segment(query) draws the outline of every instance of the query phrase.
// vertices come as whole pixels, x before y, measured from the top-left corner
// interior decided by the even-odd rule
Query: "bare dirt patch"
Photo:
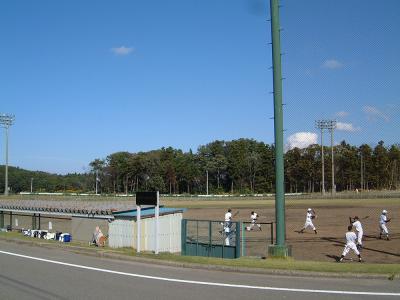
[[[335,207],[331,205],[315,205],[311,207],[317,212],[317,217],[314,221],[318,234],[309,229],[301,235],[298,231],[304,226],[306,211],[309,205],[305,204],[288,205],[286,212],[286,236],[287,244],[292,246],[294,258],[299,260],[334,261],[341,255],[345,242],[345,235],[349,221],[349,216],[359,216],[363,225],[364,233],[364,242],[362,253],[364,260],[371,263],[400,263],[400,203],[386,204],[366,202],[365,204],[361,203],[342,205]],[[264,225],[262,231],[254,230],[250,232],[245,232],[246,248],[246,254],[252,256],[265,256],[267,247],[270,242],[270,226]],[[183,216],[189,219],[223,220],[226,209],[220,208],[198,208],[188,209]],[[260,215],[259,222],[269,222],[274,221],[275,217],[274,207],[260,208],[242,208],[236,209],[232,207],[233,212],[240,210],[235,221],[250,221],[250,214],[253,209]],[[387,209],[392,220],[388,225],[391,241],[379,239],[379,217],[382,209]],[[356,258],[353,253],[348,253],[347,259]]]

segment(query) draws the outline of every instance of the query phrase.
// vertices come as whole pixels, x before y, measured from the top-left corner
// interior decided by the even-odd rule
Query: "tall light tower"
[[[321,133],[321,149],[322,181],[322,194],[325,195],[325,185],[324,154],[323,139],[323,135],[324,129],[326,129],[330,131],[331,135],[331,145],[332,167],[332,193],[333,195],[336,191],[335,181],[334,174],[334,159],[333,138],[333,134],[337,124],[336,120],[328,120],[322,119],[324,120],[319,120],[315,121],[315,124],[316,128],[320,129]]]
[[[1,127],[5,128],[5,134],[6,132],[5,141],[6,139],[5,146],[5,162],[6,160],[5,169],[5,184],[4,195],[8,197],[8,131],[9,127],[14,123],[15,117],[14,115],[6,114],[0,114],[0,123]]]

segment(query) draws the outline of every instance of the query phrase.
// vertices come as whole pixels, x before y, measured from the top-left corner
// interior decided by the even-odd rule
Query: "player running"
[[[304,233],[305,229],[308,229],[306,228],[311,227],[313,231],[314,229],[315,234],[317,234],[317,231],[312,221],[312,219],[316,218],[316,214],[314,210],[310,208],[308,208],[306,216],[306,220],[304,226],[299,232],[300,233]]]
[[[352,231],[353,225],[349,225],[348,228],[348,233],[347,231],[345,235],[346,239],[346,244],[343,251],[340,259],[339,262],[342,262],[344,258],[348,253],[351,250],[358,256],[359,262],[362,262],[361,254],[357,248],[356,244],[357,238],[356,234]]]
[[[349,217],[350,223],[356,230],[357,234],[357,248],[360,249],[362,248],[362,244],[363,232],[362,224],[361,223],[358,216],[356,216],[353,218]]]
[[[390,222],[391,219],[387,217],[387,211],[385,210],[383,210],[381,216],[380,214],[380,219],[379,223],[380,231],[379,239],[382,239],[382,235],[385,235],[387,240],[390,240],[389,235],[388,229],[386,225],[386,223]]]
[[[261,225],[257,223],[258,215],[256,212],[252,211],[251,214],[250,219],[251,217],[251,222],[250,226],[246,227],[246,230],[249,231],[253,230],[255,225],[257,226],[260,231],[262,230],[261,227]]]

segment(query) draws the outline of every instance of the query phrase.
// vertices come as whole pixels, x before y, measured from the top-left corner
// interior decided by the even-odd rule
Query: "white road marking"
[[[116,271],[100,268],[92,267],[81,265],[46,259],[24,255],[0,250],[0,253],[13,256],[60,265],[89,270],[120,275],[141,278],[163,281],[189,284],[202,285],[224,287],[243,288],[250,289],[293,292],[314,293],[331,294],[354,295],[386,296],[391,296],[400,297],[400,293],[369,292],[344,291],[334,290],[322,290],[306,289],[284,288],[274,287],[231,284],[212,282],[200,281],[186,280],[154,276]]]

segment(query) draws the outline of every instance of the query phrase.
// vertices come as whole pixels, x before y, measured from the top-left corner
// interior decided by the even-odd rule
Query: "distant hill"
[[[33,192],[79,192],[91,190],[95,180],[87,174],[71,174],[63,175],[53,174],[41,171],[34,171],[26,170],[18,167],[8,166],[8,180],[10,189],[10,193],[29,192],[31,191],[31,183],[32,181]],[[4,193],[5,177],[5,166],[0,164],[0,193]]]

